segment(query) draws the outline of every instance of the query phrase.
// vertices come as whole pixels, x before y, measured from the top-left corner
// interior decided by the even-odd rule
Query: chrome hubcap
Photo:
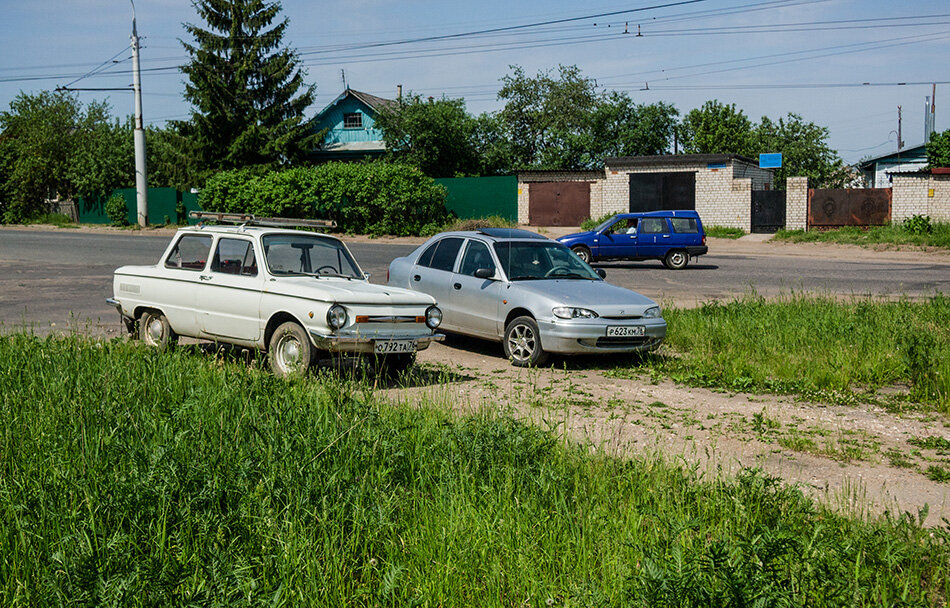
[[[531,328],[525,325],[518,325],[512,329],[508,339],[509,351],[514,359],[521,361],[525,361],[530,359],[536,347],[536,338]]]
[[[672,263],[675,265],[679,265],[683,263],[684,259],[684,254],[680,253],[676,253],[671,256]]]
[[[147,322],[147,333],[148,337],[152,343],[157,344],[161,342],[164,334],[164,328],[160,318],[152,316],[150,316]]]
[[[276,349],[278,362],[281,368],[286,371],[290,371],[294,369],[298,366],[300,358],[300,344],[297,339],[291,336],[282,336],[279,341]]]

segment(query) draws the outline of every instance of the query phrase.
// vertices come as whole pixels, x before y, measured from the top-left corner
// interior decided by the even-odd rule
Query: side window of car
[[[211,235],[186,235],[181,237],[168,257],[165,262],[165,267],[192,270],[203,270],[207,261],[211,249],[212,239]]]
[[[453,269],[458,253],[463,241],[460,237],[447,237],[438,242],[438,246],[433,255],[430,263],[425,265],[438,270],[450,271]]]
[[[638,218],[628,218],[628,226],[626,230],[626,234],[636,234],[637,230]]]
[[[668,232],[666,222],[666,218],[643,218],[640,223],[640,232],[646,234],[656,234]]]
[[[220,238],[212,262],[211,269],[212,271],[230,274],[248,276],[256,276],[258,272],[256,260],[252,243],[246,240],[226,238]]]
[[[428,247],[420,256],[417,261],[417,265],[425,266],[427,267],[431,265],[431,261],[436,249],[438,248],[440,241],[437,241]]]
[[[672,227],[674,232],[679,233],[698,233],[699,231],[697,221],[695,218],[671,218]]]
[[[621,219],[616,222],[609,227],[608,231],[609,233],[618,234],[624,234],[627,232],[628,220],[626,219]]]
[[[477,269],[482,268],[493,268],[494,264],[486,244],[480,241],[473,240],[469,240],[462,262],[459,273],[465,275],[474,276]]]

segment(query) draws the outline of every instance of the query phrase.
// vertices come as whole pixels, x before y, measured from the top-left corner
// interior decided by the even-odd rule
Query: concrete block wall
[[[703,169],[696,173],[696,208],[705,226],[724,226],[740,228],[747,232],[751,231],[751,195],[753,182],[751,178],[734,179],[728,169]]]
[[[518,224],[529,224],[529,200],[531,183],[544,182],[565,182],[572,181],[591,182],[590,201],[591,217],[596,218],[605,213],[603,209],[604,191],[604,171],[540,171],[538,172],[522,172],[518,174],[518,191],[517,195],[518,215]]]
[[[791,230],[807,230],[808,185],[808,177],[789,177],[786,181],[786,229]]]
[[[950,222],[950,175],[906,174],[894,174],[892,185],[892,222],[900,222],[915,215],[926,215],[935,221]]]

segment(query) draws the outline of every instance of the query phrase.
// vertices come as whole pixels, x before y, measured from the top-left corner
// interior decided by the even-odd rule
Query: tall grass
[[[180,351],[162,355],[131,344],[16,335],[0,339],[0,601],[5,606],[95,605],[442,606],[753,606],[943,605],[950,589],[947,528],[923,529],[915,516],[902,515],[864,522],[826,512],[794,489],[751,471],[733,481],[709,480],[652,459],[619,460],[593,456],[586,448],[567,445],[552,434],[498,415],[458,418],[429,407],[397,407],[377,402],[369,386],[328,377],[285,383],[255,369]]]
[[[831,230],[780,230],[774,235],[775,240],[791,242],[826,242],[862,245],[908,245],[950,248],[950,222],[933,222],[929,232],[911,230],[901,224],[895,224],[867,228],[847,227]]]
[[[752,294],[728,303],[710,302],[696,309],[670,309],[663,311],[670,327],[666,342],[675,355],[655,357],[650,363],[655,371],[689,383],[739,390],[760,390],[802,394],[823,399],[846,400],[884,386],[899,384],[908,386],[910,400],[950,413],[950,298],[940,295],[923,302],[887,302],[858,298],[843,302],[827,297],[792,294],[771,301]]]
[[[738,239],[746,234],[744,230],[740,228],[712,225],[710,226],[704,226],[704,230],[707,236],[715,238]]]

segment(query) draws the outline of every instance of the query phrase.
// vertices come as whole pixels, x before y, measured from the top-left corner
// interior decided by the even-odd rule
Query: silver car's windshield
[[[550,279],[599,280],[599,275],[588,265],[582,261],[569,249],[560,243],[545,241],[512,241],[510,242],[495,242],[494,249],[505,274],[512,281]]]
[[[344,246],[335,239],[301,232],[300,234],[276,234],[264,236],[262,240],[266,262],[270,273],[277,275],[300,275],[333,276],[348,278],[363,278],[358,266]]]

